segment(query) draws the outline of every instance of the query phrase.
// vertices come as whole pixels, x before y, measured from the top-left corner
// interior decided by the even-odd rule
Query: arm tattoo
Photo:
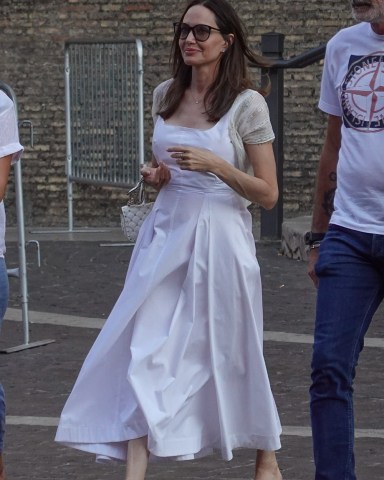
[[[334,209],[334,199],[336,188],[337,187],[334,187],[324,192],[322,207],[325,214],[330,218]],[[330,182],[332,182],[336,183],[337,175],[336,177],[336,172],[332,172],[329,174],[329,178]]]

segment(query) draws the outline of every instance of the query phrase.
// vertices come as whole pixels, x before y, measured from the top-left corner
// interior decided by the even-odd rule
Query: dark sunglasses
[[[185,23],[177,22],[173,23],[175,36],[182,40],[186,39],[191,30],[193,34],[196,41],[204,42],[209,38],[212,30],[220,32],[220,29],[203,24],[199,24],[192,27]]]

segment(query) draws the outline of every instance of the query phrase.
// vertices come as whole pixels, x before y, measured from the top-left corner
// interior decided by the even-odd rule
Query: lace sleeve
[[[153,120],[153,124],[155,124],[158,116],[157,112],[159,111],[159,108],[162,100],[169,86],[172,81],[172,79],[170,79],[163,82],[156,87],[153,93],[152,115]]]
[[[253,90],[252,94],[248,95],[244,102],[242,103],[238,118],[238,131],[242,139],[244,144],[256,144],[269,142],[274,140],[275,136],[271,124],[269,114],[269,110],[266,102],[262,95]]]

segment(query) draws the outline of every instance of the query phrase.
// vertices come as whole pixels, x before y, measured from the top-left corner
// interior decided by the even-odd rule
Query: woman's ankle
[[[147,468],[148,460],[149,453],[147,449],[147,437],[142,437],[135,439],[128,441],[127,452],[127,462],[126,475],[125,480],[144,480]]]
[[[255,480],[281,480],[282,476],[278,465],[275,453],[276,452],[259,450],[258,449],[256,458],[255,475]]]

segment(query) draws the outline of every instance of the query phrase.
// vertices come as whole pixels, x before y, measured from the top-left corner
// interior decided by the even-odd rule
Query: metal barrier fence
[[[16,206],[17,225],[18,237],[18,246],[19,268],[8,270],[8,276],[20,278],[20,292],[23,328],[23,337],[24,343],[20,345],[1,350],[0,353],[12,353],[23,350],[45,345],[54,342],[54,340],[48,339],[30,343],[29,336],[28,294],[27,274],[26,247],[28,243],[35,243],[38,248],[38,257],[40,265],[40,254],[38,242],[32,240],[26,243],[25,238],[25,224],[24,219],[23,196],[22,182],[21,161],[15,163],[14,168],[15,184]],[[14,103],[17,116],[17,103],[16,96],[11,87],[0,80],[0,88]],[[18,125],[28,126],[30,130],[31,142],[33,146],[33,130],[31,121],[21,121]]]
[[[138,181],[140,164],[144,163],[144,118],[143,95],[143,61],[142,42],[138,39],[123,41],[93,42],[73,41],[67,42],[65,48],[65,70],[67,181],[68,213],[69,232],[73,230],[73,193],[72,184],[76,182],[96,185],[126,187]]]

